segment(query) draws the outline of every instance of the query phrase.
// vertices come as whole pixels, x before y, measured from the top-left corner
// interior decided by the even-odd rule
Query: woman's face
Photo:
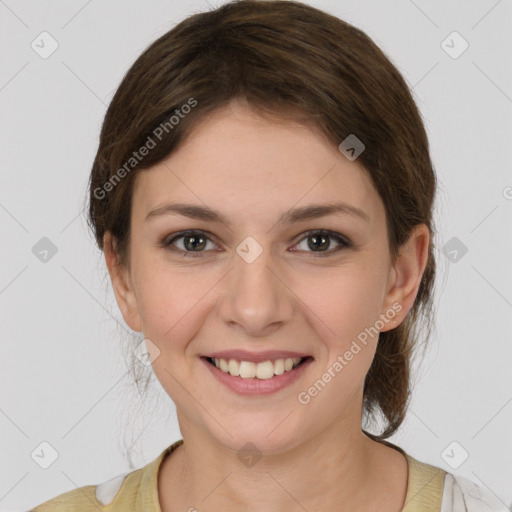
[[[278,124],[262,119],[241,103],[231,103],[197,127],[182,147],[159,164],[138,174],[133,192],[130,268],[113,277],[115,294],[126,322],[151,342],[149,351],[157,378],[176,405],[182,436],[205,436],[237,451],[248,442],[271,454],[287,450],[322,433],[349,436],[360,435],[363,385],[378,343],[376,332],[396,328],[412,305],[425,263],[426,245],[413,246],[394,268],[390,262],[384,205],[358,161],[351,161],[317,132],[292,122]],[[309,356],[308,363],[270,379],[244,379],[226,374],[206,361],[203,356],[226,350],[250,351],[249,363],[264,351],[289,351]],[[274,392],[245,394],[223,382],[262,383],[271,388],[286,380],[287,384]],[[340,210],[329,214],[292,217],[306,207],[328,205],[343,203],[361,214]],[[161,207],[179,203],[214,212],[223,219],[189,216]],[[174,239],[179,232],[190,230],[197,232]],[[112,254],[106,249],[107,262],[112,270]],[[328,230],[332,235],[314,234],[315,230]],[[244,372],[252,367],[243,362]]]

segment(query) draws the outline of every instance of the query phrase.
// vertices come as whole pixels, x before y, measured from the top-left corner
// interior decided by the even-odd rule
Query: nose
[[[218,311],[221,319],[231,328],[237,328],[244,331],[246,335],[256,337],[266,337],[290,321],[292,317],[294,309],[293,301],[295,296],[286,283],[287,279],[282,265],[278,265],[273,261],[271,252],[268,247],[263,247],[262,252],[253,260],[246,258],[243,252],[235,254],[232,268],[226,277]]]

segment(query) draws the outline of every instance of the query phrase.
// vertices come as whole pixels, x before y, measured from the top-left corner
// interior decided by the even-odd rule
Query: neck
[[[285,510],[309,511],[332,510],[342,511],[371,510],[377,499],[381,500],[382,482],[387,486],[397,483],[389,481],[390,475],[383,461],[391,456],[403,458],[400,453],[371,440],[359,430],[351,435],[344,435],[339,432],[324,432],[284,452],[271,455],[265,454],[256,460],[247,459],[247,464],[242,463],[236,451],[214,441],[210,437],[183,435],[184,444],[178,447],[164,462],[159,477],[162,512],[171,512],[175,510],[227,511],[236,510],[278,512]],[[406,490],[406,480],[389,510],[401,510]],[[380,511],[388,510],[380,500]],[[404,475],[402,466],[400,476]]]

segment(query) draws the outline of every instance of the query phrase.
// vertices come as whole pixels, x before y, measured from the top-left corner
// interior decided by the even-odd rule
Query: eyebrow
[[[347,214],[369,222],[370,218],[366,212],[348,203],[333,203],[311,204],[303,207],[291,209],[283,213],[278,220],[276,225],[285,224],[314,219],[335,214]],[[146,217],[146,222],[156,217],[169,214],[175,214],[185,216],[194,219],[222,223],[229,227],[231,226],[231,222],[222,214],[205,206],[181,203],[169,203],[151,210]]]

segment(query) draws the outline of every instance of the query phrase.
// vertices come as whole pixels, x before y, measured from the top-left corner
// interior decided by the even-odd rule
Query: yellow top
[[[182,438],[165,449],[156,459],[145,466],[130,473],[112,479],[100,485],[90,485],[64,493],[32,509],[31,512],[96,512],[100,511],[111,512],[161,512],[158,494],[158,474],[160,466],[165,457],[183,442]],[[392,445],[404,454],[408,462],[408,483],[405,504],[401,512],[440,512],[442,500],[445,472],[441,469],[419,461],[408,455],[401,448]]]

